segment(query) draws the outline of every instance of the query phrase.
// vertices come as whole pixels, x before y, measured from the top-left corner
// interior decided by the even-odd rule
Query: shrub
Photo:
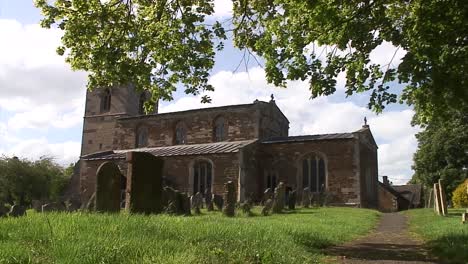
[[[468,207],[468,179],[467,179],[457,187],[453,193],[452,198],[452,202],[454,207],[457,208]]]

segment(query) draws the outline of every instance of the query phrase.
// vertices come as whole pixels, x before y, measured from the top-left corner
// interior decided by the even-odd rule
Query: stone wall
[[[356,139],[337,139],[333,140],[327,140],[283,143],[263,144],[261,148],[260,177],[257,193],[261,194],[266,187],[266,173],[270,171],[277,171],[279,179],[276,182],[283,181],[285,185],[297,189],[299,194],[301,194],[302,186],[302,159],[306,154],[316,153],[325,158],[326,170],[326,189],[332,196],[331,202],[340,204],[345,203],[354,203],[359,205],[361,201],[360,195],[359,174],[359,165],[355,157]]]
[[[397,199],[394,195],[382,186],[379,183],[378,188],[378,209],[383,212],[395,212],[398,210],[398,206]]]
[[[175,128],[177,124],[182,123],[186,129],[186,144],[201,144],[214,142],[214,123],[217,118],[223,117],[226,123],[227,135],[226,141],[236,141],[253,139],[257,138],[262,139],[288,135],[289,122],[286,118],[274,103],[258,102],[252,104],[218,107],[160,114],[135,117],[120,118],[114,133],[114,149],[130,149],[136,147],[137,131],[143,128],[148,129],[148,147],[155,147],[170,146],[175,144]]]

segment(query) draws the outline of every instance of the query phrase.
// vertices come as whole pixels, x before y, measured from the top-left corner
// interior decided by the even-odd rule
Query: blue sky
[[[80,150],[86,74],[82,72],[72,72],[61,56],[55,55],[55,49],[60,42],[61,31],[57,29],[44,30],[37,25],[41,16],[30,0],[0,0],[0,155],[15,155],[31,159],[36,159],[42,156],[53,156],[61,165],[77,161]],[[200,104],[199,96],[187,96],[181,91],[177,91],[174,97],[175,101],[161,103],[161,111],[165,112],[204,107],[251,102],[256,99],[269,101],[269,96],[273,93],[279,106],[291,122],[290,135],[347,132],[358,130],[363,123],[363,119],[366,115],[379,147],[379,175],[388,175],[394,183],[404,183],[412,176],[411,159],[417,145],[414,135],[420,130],[416,127],[411,127],[410,122],[413,112],[409,107],[396,104],[388,107],[383,114],[376,115],[367,109],[368,95],[363,94],[345,98],[343,87],[343,78],[338,79],[336,95],[309,100],[310,95],[306,82],[290,82],[286,89],[278,88],[266,83],[263,69],[252,60],[246,69],[244,64],[233,72],[240,61],[243,53],[235,49],[228,39],[224,51],[218,54],[210,79],[216,90],[209,94],[213,99],[212,104]],[[372,54],[371,59],[376,62],[389,62],[395,48],[386,42]],[[229,16],[229,0],[216,0],[216,16],[224,18]],[[401,57],[405,51],[401,51],[397,57]]]

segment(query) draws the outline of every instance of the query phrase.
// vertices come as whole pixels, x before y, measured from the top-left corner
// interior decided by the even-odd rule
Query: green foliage
[[[465,264],[468,259],[468,225],[463,225],[461,222],[461,210],[457,210],[449,209],[448,216],[444,217],[437,216],[432,209],[414,209],[406,212],[410,217],[410,229],[426,240],[426,245],[431,251],[431,253],[439,257],[442,261],[442,263]]]
[[[165,1],[129,0],[111,0],[107,1],[95,0],[58,0],[50,4],[45,0],[35,0],[35,5],[41,9],[44,17],[40,24],[48,29],[54,24],[64,31],[61,44],[56,53],[66,56],[66,61],[76,70],[84,70],[88,72],[88,89],[125,84],[133,84],[139,91],[146,90],[151,91],[153,104],[157,98],[169,100],[177,84],[183,84],[186,93],[195,94],[205,90],[213,90],[212,86],[207,83],[209,74],[214,64],[215,46],[214,38],[225,39],[224,30],[218,22],[208,26],[205,22],[206,16],[213,14],[213,1],[187,0]],[[203,100],[210,100],[205,96]]]
[[[59,198],[63,190],[71,175],[66,173],[62,167],[55,163],[49,158],[43,158],[34,162],[23,159],[2,157],[0,160],[0,201],[5,201],[9,203],[18,203],[24,205],[29,205],[33,199],[48,199],[55,200]]]
[[[455,208],[459,208],[468,207],[468,180],[464,180],[466,181],[464,182],[457,187],[453,193],[452,198],[452,203],[454,207]]]
[[[394,0],[374,1],[363,0],[343,1],[329,0],[301,1],[281,0],[269,1],[233,0],[232,28],[225,28],[228,23],[220,23],[213,18],[213,1],[187,0],[150,1],[146,0],[57,0],[50,4],[45,0],[35,0],[36,6],[40,8],[44,16],[41,25],[46,28],[55,25],[64,30],[62,45],[57,50],[58,54],[66,56],[73,69],[88,71],[88,89],[123,84],[134,84],[138,90],[151,90],[153,102],[157,98],[172,99],[172,94],[178,84],[184,85],[186,93],[195,94],[205,90],[214,90],[207,82],[209,73],[213,66],[215,51],[222,49],[226,31],[232,31],[235,45],[261,56],[264,61],[267,81],[278,86],[285,86],[287,80],[309,80],[312,97],[333,94],[336,90],[336,78],[340,72],[346,75],[346,94],[370,92],[369,107],[378,112],[382,111],[386,104],[398,102],[397,91],[390,89],[390,82],[397,81],[406,85],[399,101],[414,105],[417,112],[416,123],[428,123],[434,114],[443,115],[453,109],[467,109],[468,90],[467,85],[468,47],[467,43],[468,27],[466,0],[425,1],[421,0],[407,1]],[[399,66],[395,68],[393,59],[382,65],[371,63],[368,55],[385,41],[407,52]],[[213,24],[205,24],[206,20],[211,20]],[[203,97],[203,101],[209,101],[209,97]]]
[[[414,156],[414,163],[413,168],[415,172],[413,176],[413,182],[418,182],[423,184],[430,188],[440,179],[442,179],[445,187],[446,192],[449,197],[455,188],[468,177],[468,173],[467,169],[468,163],[468,112],[452,112],[451,116],[447,118],[436,118],[421,132],[416,135],[418,142],[418,149]]]
[[[25,217],[14,219],[0,219],[0,263],[20,262],[35,263],[222,263],[320,263],[323,257],[322,248],[351,240],[368,232],[375,226],[379,215],[377,211],[354,208],[334,208],[302,209],[290,214],[271,215],[267,217],[259,216],[259,208],[254,208],[255,216],[224,217],[220,212],[209,212],[203,211],[203,215],[187,217],[162,215],[122,215],[75,213],[61,213],[40,214],[30,213]]]

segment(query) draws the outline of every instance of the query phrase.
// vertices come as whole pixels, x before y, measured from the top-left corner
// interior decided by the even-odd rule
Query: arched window
[[[181,121],[180,121],[176,124],[175,129],[175,144],[179,145],[180,144],[185,144],[187,143],[186,138],[186,129],[185,124]]]
[[[193,181],[193,192],[195,195],[198,191],[199,192],[204,194],[207,188],[211,191],[212,183],[212,166],[210,162],[206,161],[199,161],[194,164],[193,170],[194,168]]]
[[[144,115],[145,113],[145,111],[144,106],[147,99],[146,94],[144,92],[140,95],[139,102],[139,106],[138,110],[140,115]]]
[[[137,132],[136,147],[146,147],[148,144],[148,129],[145,127],[140,127],[142,128],[138,128]]]
[[[109,88],[105,89],[102,95],[101,100],[101,111],[103,112],[110,111],[111,103],[111,92]]]
[[[315,155],[309,155],[303,159],[302,163],[303,171],[302,169],[303,175],[303,188],[308,187],[310,188],[311,192],[320,192],[325,190],[326,184],[326,179],[325,177],[326,173],[325,162],[323,158],[319,156]]]
[[[227,136],[227,127],[225,123],[225,121],[223,117],[219,117],[215,120],[214,125],[214,141],[217,142],[223,141],[226,140]]]

